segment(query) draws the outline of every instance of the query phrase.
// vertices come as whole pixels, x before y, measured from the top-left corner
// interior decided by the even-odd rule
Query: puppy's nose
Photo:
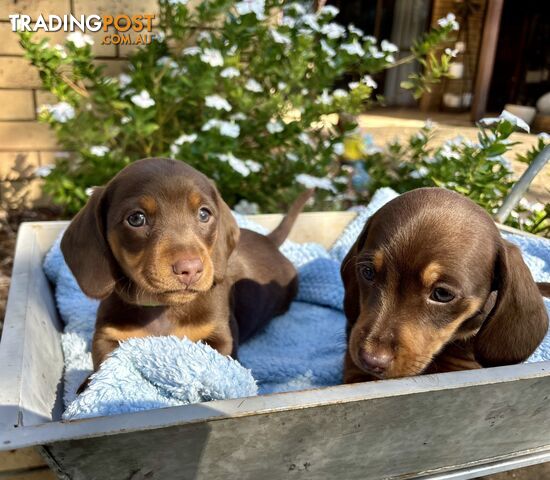
[[[188,286],[196,282],[200,277],[203,271],[203,265],[202,261],[198,258],[194,258],[190,259],[179,259],[172,265],[172,269],[174,273],[177,277],[180,282]]]
[[[362,350],[360,354],[361,359],[363,366],[367,371],[372,373],[376,375],[383,375],[390,365],[393,359],[393,355],[389,352],[385,351],[367,352],[366,350]]]

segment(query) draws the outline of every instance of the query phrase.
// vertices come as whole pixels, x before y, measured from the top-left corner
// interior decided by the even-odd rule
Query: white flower
[[[530,132],[530,127],[525,121],[518,117],[505,110],[503,110],[499,117],[482,118],[479,123],[485,126],[489,126],[500,122],[504,120],[508,121],[513,124],[517,128],[523,130],[528,133]]]
[[[453,13],[449,13],[446,17],[439,19],[437,22],[440,27],[445,28],[450,25],[452,30],[459,30],[459,25],[454,14]]]
[[[329,15],[332,17],[334,17],[338,15],[340,11],[337,7],[330,5],[325,5],[319,10],[318,15],[322,16],[323,15]]]
[[[439,153],[444,158],[459,160],[461,157],[460,153],[454,149],[453,150],[453,145],[448,142],[446,142],[442,147]]]
[[[294,10],[294,11],[296,14],[301,16],[306,14],[306,10],[305,9],[300,3],[295,2],[287,6],[287,10]]]
[[[258,172],[261,168],[260,164],[251,160],[242,160],[236,157],[230,152],[226,154],[218,154],[217,157],[222,161],[229,164],[234,170],[246,178],[251,172]]]
[[[315,31],[319,31],[319,25],[314,14],[306,14],[301,17],[301,19],[302,23],[309,27],[311,30]]]
[[[240,73],[238,69],[233,67],[228,67],[226,68],[220,72],[220,76],[224,78],[232,78],[240,76]]]
[[[339,156],[342,156],[344,153],[344,144],[340,142],[333,144],[332,148],[334,153]]]
[[[254,215],[259,213],[259,205],[253,202],[249,202],[245,199],[241,199],[233,208],[234,211],[242,215]]]
[[[429,171],[427,167],[423,166],[421,166],[416,170],[410,173],[410,177],[415,179],[419,179],[425,177],[429,174]]]
[[[304,96],[309,94],[309,90],[306,88],[302,88],[301,92],[302,96],[303,94]]]
[[[252,92],[258,93],[263,91],[263,88],[260,83],[253,79],[249,79],[245,85],[246,89]]]
[[[126,87],[131,83],[132,79],[133,78],[129,75],[125,73],[121,73],[118,77],[118,81],[121,88],[125,88]]]
[[[196,46],[186,47],[182,52],[182,54],[185,55],[193,56],[197,55],[201,53],[201,48]]]
[[[378,49],[375,45],[371,45],[370,47],[369,45],[369,52],[372,57],[377,59],[386,57],[385,56],[385,55],[382,51],[378,50]]]
[[[156,104],[155,103],[155,102],[151,97],[148,91],[144,90],[143,90],[138,94],[136,94],[131,97],[131,101],[137,106],[141,108],[148,108]]]
[[[458,53],[458,49],[453,49],[447,48],[444,50],[445,54],[446,54],[452,58],[455,58],[459,52]]]
[[[364,33],[363,30],[360,29],[356,27],[352,24],[350,23],[348,27],[348,30],[352,33],[360,37],[363,37]]]
[[[233,138],[237,138],[240,134],[240,129],[239,125],[234,122],[230,122],[216,119],[210,119],[203,125],[202,130],[204,131],[208,131],[214,128],[218,129],[221,135],[227,136]]]
[[[266,127],[269,133],[273,134],[282,132],[284,130],[284,126],[280,121],[273,119],[271,119],[266,125]]]
[[[321,29],[321,33],[322,33],[328,37],[328,38],[333,39],[341,38],[345,33],[346,32],[345,28],[340,25],[336,23],[328,23],[330,24],[325,24]]]
[[[277,87],[279,90],[283,90],[287,88],[287,84],[284,82],[280,81],[279,83],[278,81]]]
[[[132,120],[131,119],[129,116],[126,116],[122,117],[120,121],[123,125],[128,123]]]
[[[197,134],[183,134],[178,137],[178,138],[174,140],[174,144],[179,146],[185,143],[191,143],[195,142],[197,138]]]
[[[163,42],[165,40],[166,36],[164,32],[160,31],[157,32],[152,34],[152,39],[159,42]]]
[[[296,181],[301,184],[308,188],[317,188],[334,192],[336,192],[335,188],[331,181],[327,178],[321,178],[313,176],[308,174],[303,173],[296,176]]]
[[[296,20],[292,17],[288,16],[285,16],[282,21],[280,25],[288,27],[292,29],[294,28],[296,24]]]
[[[208,64],[212,66],[212,67],[223,66],[224,62],[223,56],[219,50],[206,48],[200,56],[201,61]]]
[[[258,20],[263,20],[266,18],[264,13],[265,9],[265,0],[244,0],[234,5],[239,15],[247,15],[253,12]]]
[[[290,161],[295,162],[299,160],[299,157],[295,154],[290,152],[286,154],[286,158]]]
[[[60,102],[54,105],[44,105],[40,108],[49,111],[55,121],[62,123],[64,123],[74,118],[75,116],[75,111],[73,107],[69,103],[65,102]]]
[[[359,87],[360,83],[358,82],[350,82],[349,84],[348,82],[348,87],[352,90],[358,87]]]
[[[56,44],[54,47],[54,48],[59,54],[62,59],[63,59],[67,58],[67,54],[65,50],[64,46],[60,45],[61,44]]]
[[[66,40],[74,44],[75,48],[82,48],[88,45],[93,45],[94,42],[91,36],[82,33],[77,31],[72,33],[67,36]]]
[[[308,134],[304,132],[303,132],[298,135],[298,139],[303,143],[307,145],[313,146],[314,145],[312,140]]]
[[[210,42],[212,39],[210,32],[205,31],[201,31],[197,37],[197,41],[205,41]]]
[[[224,110],[228,112],[232,110],[232,107],[228,101],[224,98],[218,95],[214,94],[215,95],[210,95],[205,97],[205,105],[208,107],[213,108],[217,110]]]
[[[174,140],[173,144],[170,146],[170,150],[173,155],[177,155],[179,152],[181,148],[179,147],[185,143],[193,143],[197,138],[197,134],[193,134],[187,135],[188,134],[183,134],[178,137],[178,138]]]
[[[347,91],[342,89],[335,89],[332,94],[334,98],[344,98],[348,96],[349,95]]]
[[[539,202],[534,202],[536,203],[531,204],[531,207],[532,211],[539,212],[545,210],[545,205]]]
[[[289,37],[285,35],[280,33],[276,30],[274,29],[270,29],[271,37],[272,35],[273,39],[276,43],[290,45],[291,41]]]
[[[243,113],[241,112],[240,112],[233,114],[230,118],[231,120],[238,121],[243,121],[247,119],[247,116]]]
[[[321,95],[317,98],[316,103],[324,105],[330,105],[332,102],[332,96],[329,94],[327,89],[324,89]]]
[[[382,51],[388,52],[390,53],[394,53],[399,51],[398,47],[394,44],[384,39],[381,43],[381,47]]]
[[[389,63],[394,63],[395,61],[395,57],[391,54],[386,57],[386,61]]]
[[[157,60],[157,65],[164,67],[168,66],[172,69],[176,69],[179,67],[177,63],[169,57],[168,56],[164,56]]]
[[[373,44],[377,42],[377,39],[375,37],[371,35],[368,35],[364,37],[364,40],[367,42],[373,43]]]
[[[537,135],[538,138],[543,140],[544,141],[550,141],[550,136],[549,134],[545,132],[541,132],[541,133]]]
[[[54,165],[46,165],[38,167],[34,170],[34,175],[38,177],[44,178],[48,176],[50,174],[54,167]]]
[[[436,125],[436,123],[434,122],[429,118],[425,121],[424,128],[429,130],[433,129]]]
[[[251,160],[245,160],[244,162],[251,172],[256,173],[260,171],[262,167],[261,164],[255,161]]]
[[[94,193],[95,187],[89,187],[85,189],[85,194],[89,197]]]
[[[332,57],[336,56],[336,52],[323,38],[320,42],[321,46],[321,49],[326,53],[328,57]]]
[[[377,84],[372,78],[370,75],[366,75],[361,79],[361,83],[362,83],[369,87],[374,89],[377,88]]]
[[[101,157],[105,156],[109,151],[110,153],[110,148],[106,146],[94,146],[90,147],[90,153],[95,156]]]
[[[351,43],[347,44],[343,44],[340,48],[348,53],[348,54],[353,55],[363,56],[365,55],[365,51],[357,41],[358,40],[355,40]]]
[[[186,5],[188,2],[188,0],[168,0],[168,3],[172,5]]]

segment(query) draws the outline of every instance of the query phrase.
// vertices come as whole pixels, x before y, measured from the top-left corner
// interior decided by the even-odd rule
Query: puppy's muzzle
[[[172,270],[174,274],[180,282],[188,287],[197,282],[200,278],[203,272],[203,263],[201,259],[197,257],[193,258],[182,258],[176,261],[172,266]]]
[[[388,351],[383,350],[369,351],[361,349],[359,353],[359,357],[361,362],[361,367],[367,372],[377,377],[383,378],[386,372],[394,359],[393,354]]]

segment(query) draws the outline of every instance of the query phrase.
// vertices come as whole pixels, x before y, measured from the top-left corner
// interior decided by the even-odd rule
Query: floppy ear
[[[367,236],[370,223],[370,217],[361,233],[347,254],[342,263],[341,268],[341,275],[344,285],[345,290],[343,307],[347,320],[346,334],[348,339],[352,327],[355,323],[360,313],[360,293],[356,273],[356,257],[364,246]]]
[[[102,210],[104,188],[96,188],[87,203],[71,222],[63,236],[61,243],[61,249],[68,265],[83,292],[89,297],[100,299],[107,297],[114,289],[115,281],[112,271],[116,263],[105,238]]]
[[[542,341],[548,329],[548,317],[542,297],[536,284],[533,279],[529,270],[524,262],[519,248],[503,239],[497,254],[494,277],[495,287],[497,291],[497,297],[495,307],[484,323],[474,340],[474,350],[476,359],[482,366],[487,367],[513,364],[523,362],[529,357]]]
[[[214,266],[214,278],[216,282],[222,281],[225,275],[228,261],[230,256],[234,250],[239,240],[240,234],[240,230],[235,219],[228,206],[223,200],[217,191],[217,199],[219,214],[217,229],[217,235],[212,255]]]

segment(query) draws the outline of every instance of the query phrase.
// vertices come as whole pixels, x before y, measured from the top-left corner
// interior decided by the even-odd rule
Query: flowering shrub
[[[351,25],[347,29],[332,21],[338,10],[330,6],[310,14],[300,4],[274,0],[206,0],[192,10],[186,6],[187,0],[161,0],[160,5],[162,30],[155,40],[130,56],[128,72],[112,79],[93,63],[90,37],[79,33],[71,34],[64,45],[49,45],[46,40],[35,42],[30,33],[20,33],[20,39],[27,56],[39,70],[44,87],[56,95],[60,103],[41,106],[40,118],[50,124],[67,154],[56,159],[56,166],[45,178],[45,187],[57,202],[73,213],[87,200],[87,188],[103,184],[125,165],[140,158],[154,156],[168,156],[186,161],[215,180],[228,203],[270,211],[279,209],[289,202],[303,186],[316,186],[328,196],[334,195],[344,187],[327,178],[338,174],[337,156],[343,152],[342,139],[357,126],[349,115],[337,117],[341,113],[356,114],[371,103],[376,82],[369,76],[395,65],[396,46],[385,40],[378,44],[377,40]],[[447,73],[452,52],[435,54],[439,46],[458,26],[452,15],[416,42],[411,55],[403,61],[420,61],[426,68],[422,74],[412,77],[404,86],[418,93]],[[335,82],[351,72],[356,79],[344,88],[334,88]]]
[[[409,138],[405,145],[396,140],[389,143],[383,148],[374,145],[368,135],[362,138],[350,137],[346,143],[347,149],[355,153],[355,157],[362,157],[354,165],[352,183],[358,200],[368,196],[380,187],[388,186],[402,193],[414,188],[438,186],[456,191],[469,197],[492,214],[496,212],[514,184],[511,165],[504,155],[514,146],[509,137],[516,128],[529,131],[529,127],[521,120],[505,111],[500,117],[483,119],[479,124],[478,142],[474,142],[460,137],[449,140],[436,148],[429,146],[434,124],[428,121],[421,130]],[[550,236],[550,205],[529,202],[523,198],[516,209],[512,211],[506,223],[517,228]],[[529,164],[541,150],[550,143],[550,136],[541,133],[537,145],[523,155],[518,155],[516,159]]]

